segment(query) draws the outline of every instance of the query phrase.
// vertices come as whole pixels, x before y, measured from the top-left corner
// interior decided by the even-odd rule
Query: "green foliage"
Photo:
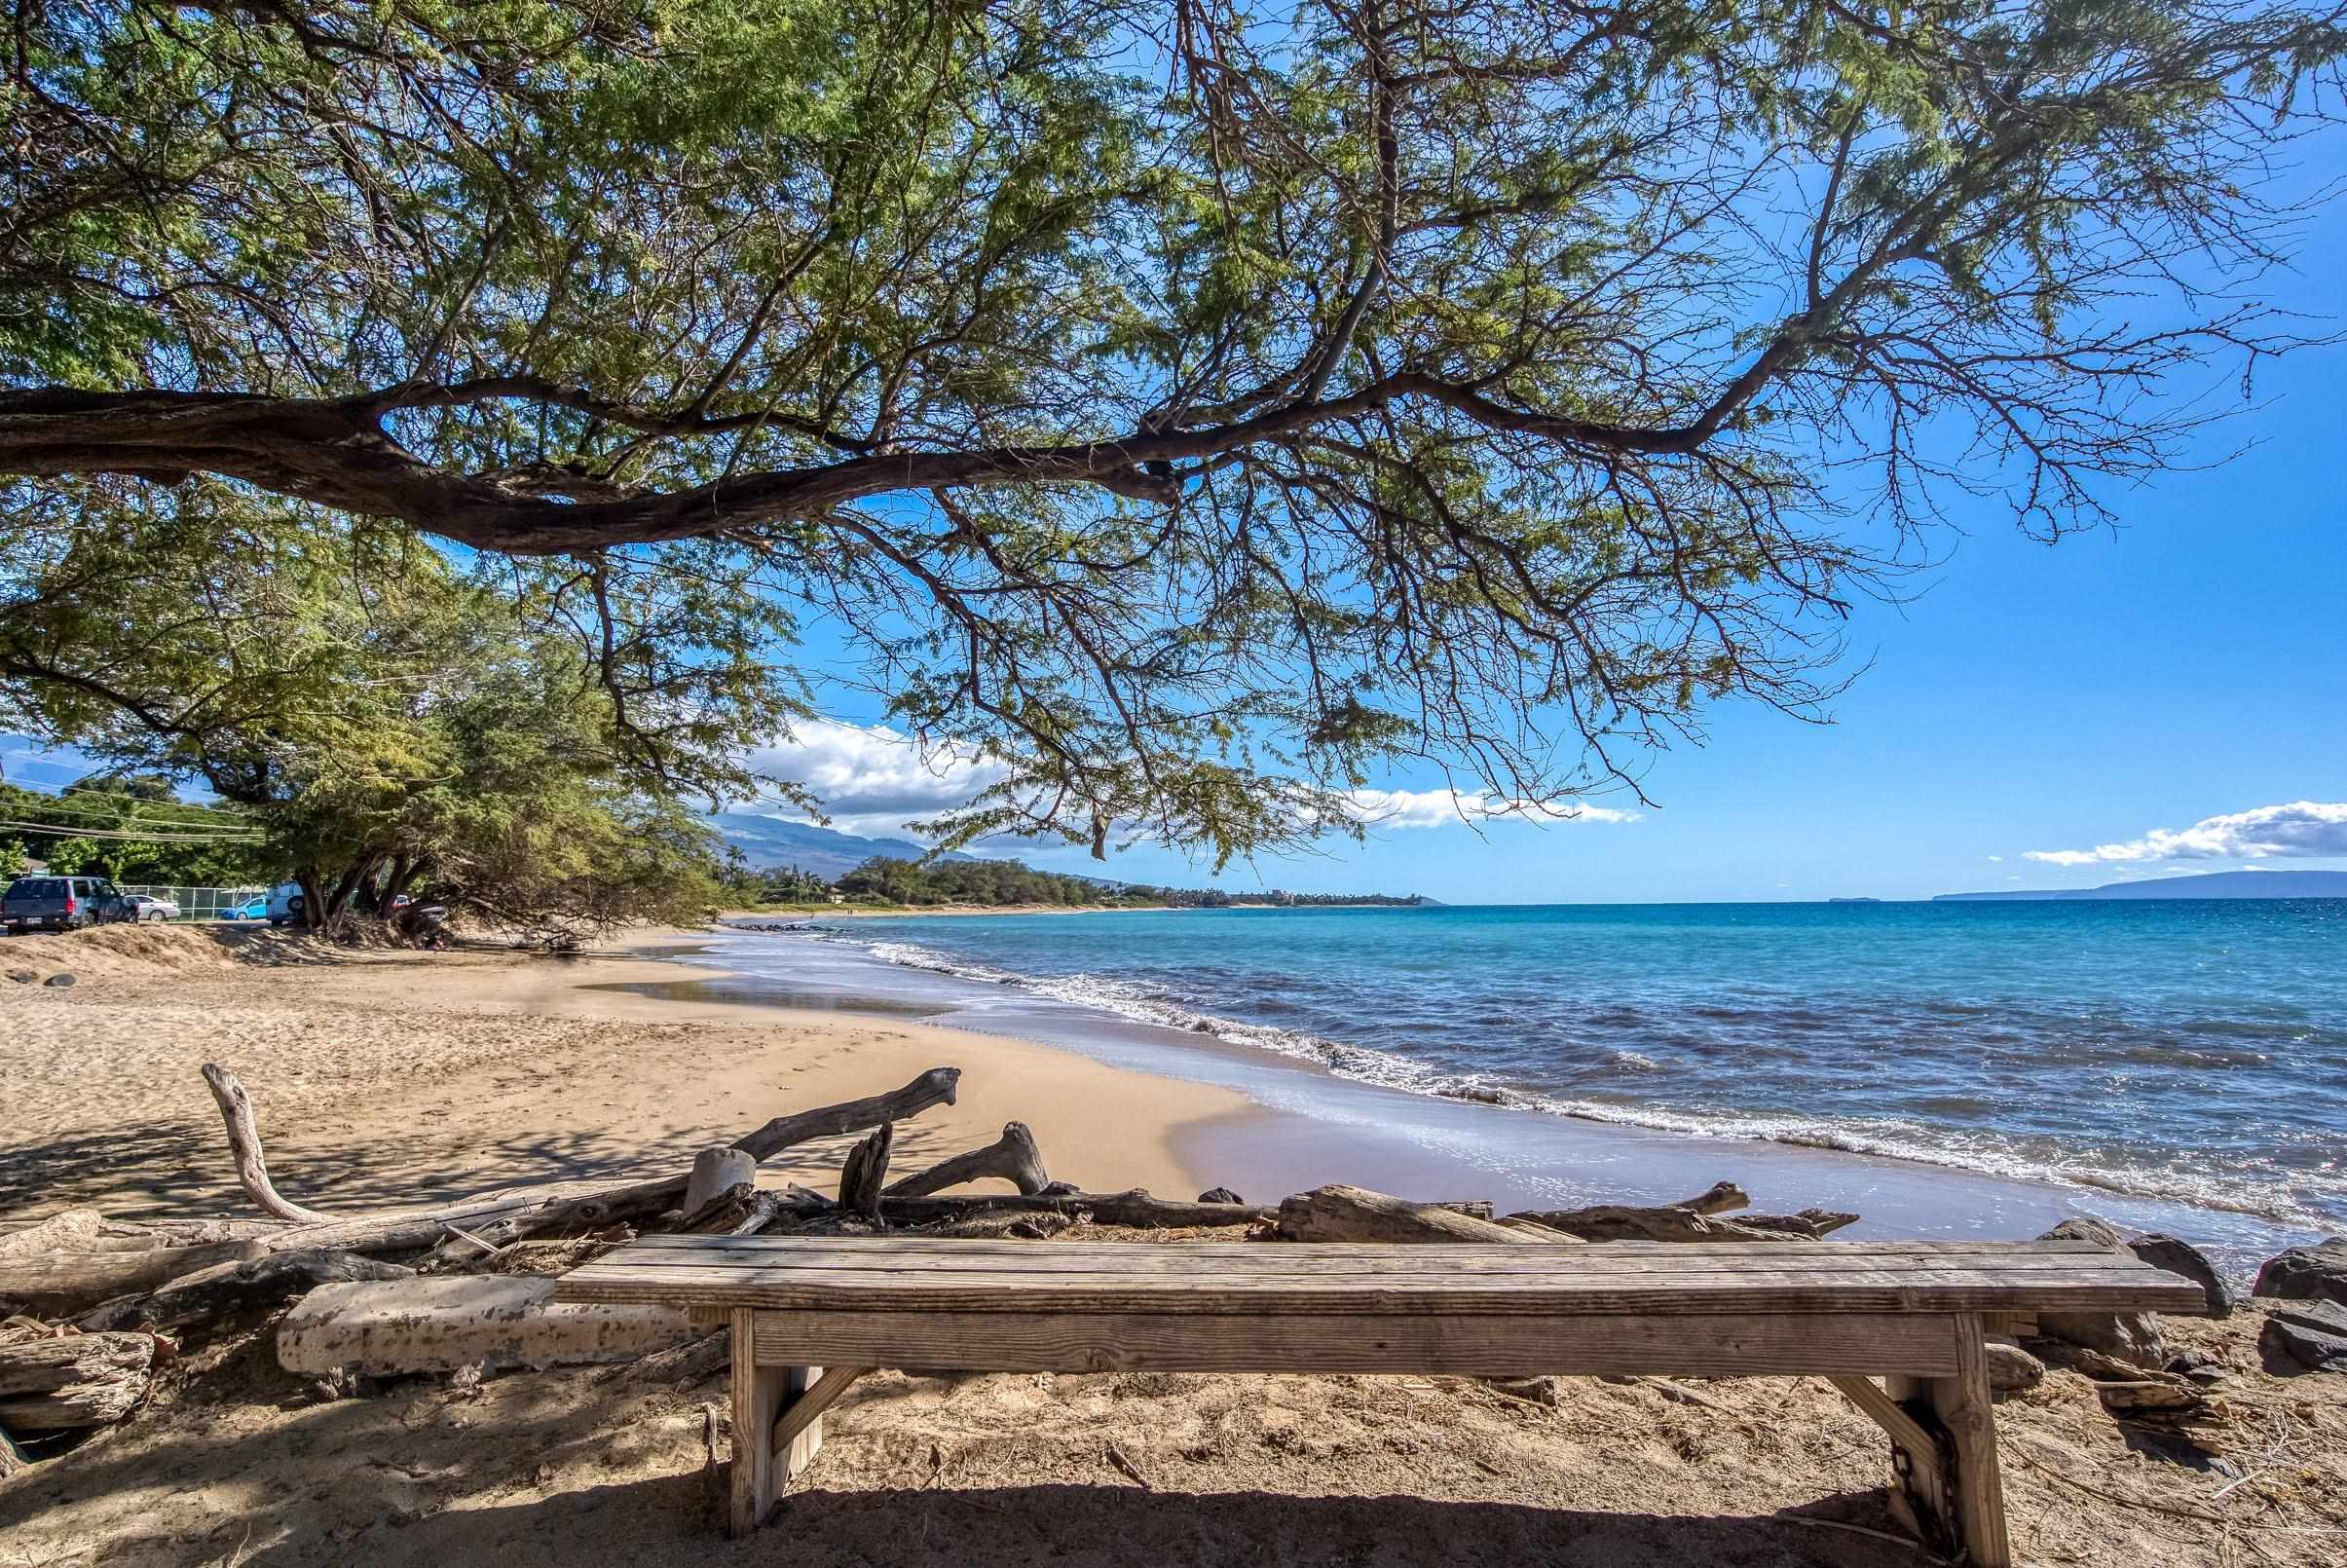
[[[2289,0],[1915,0],[1886,8],[1796,0],[1337,0],[1312,7],[1030,0],[46,0],[18,19],[0,209],[0,467],[12,517],[88,518],[89,535],[12,572],[83,574],[16,666],[55,733],[170,729],[172,776],[239,773],[233,799],[277,800],[290,740],[261,740],[249,713],[296,713],[337,811],[387,823],[468,744],[352,686],[567,624],[610,703],[573,737],[661,798],[722,784],[744,691],[778,715],[794,688],[771,668],[798,614],[843,627],[858,681],[921,737],[976,748],[1002,781],[942,831],[1204,845],[1222,858],[1361,827],[1358,791],[1392,764],[1434,762],[1498,805],[1541,811],[1591,787],[1635,787],[1648,749],[1699,733],[1709,705],[1737,698],[1821,715],[1849,601],[1899,570],[1943,512],[1999,504],[2042,537],[2103,519],[2118,488],[2190,454],[2207,386],[2297,339],[2235,285],[2282,258],[2293,218],[2266,183],[2339,79],[2341,15]],[[249,624],[304,628],[282,651],[203,628],[202,566],[218,550]],[[495,588],[521,631],[487,633],[477,597]],[[465,547],[420,565],[418,535]],[[112,617],[159,628],[134,651]]]
[[[685,917],[715,903],[714,844],[690,805],[758,792],[742,759],[798,709],[750,641],[778,622],[736,613],[698,633],[721,578],[668,573],[671,558],[567,563],[456,562],[409,536],[197,484],[163,497],[129,488],[103,507],[59,501],[0,525],[10,576],[0,606],[0,722],[77,746],[114,766],[108,793],[9,802],[27,820],[110,828],[200,822],[205,834],[240,826],[252,843],[185,845],[168,867],[142,845],[63,839],[54,853],[130,880],[272,882],[289,867],[312,888],[312,917],[322,924],[410,892],[504,924]],[[152,783],[199,779],[226,803],[200,808],[154,802]]]
[[[98,874],[120,881],[188,885],[249,885],[265,879],[269,863],[252,818],[235,809],[180,803],[167,781],[153,775],[97,775],[79,780],[57,796],[0,783],[0,819],[12,823],[19,858],[39,858],[60,874]]]
[[[831,889],[848,900],[905,907],[957,906],[1087,908],[1092,907],[1176,908],[1393,906],[1413,906],[1419,898],[1379,895],[1298,895],[1277,890],[1233,894],[1219,889],[1198,890],[1114,882],[1037,870],[1019,862],[985,859],[946,859],[917,862],[875,856],[840,877]],[[803,900],[775,896],[763,902],[799,902]],[[801,885],[794,869],[792,886]]]

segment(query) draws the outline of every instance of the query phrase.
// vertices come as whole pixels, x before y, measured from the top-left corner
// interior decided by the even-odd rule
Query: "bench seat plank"
[[[1719,1313],[1695,1320],[1668,1318],[1599,1319],[1494,1314],[1403,1316],[1294,1314],[1248,1322],[1244,1328],[1207,1315],[1109,1313],[757,1312],[754,1316],[758,1362],[769,1364],[876,1363],[943,1370],[1020,1372],[1261,1372],[1507,1376],[1662,1373],[1689,1376],[1952,1374],[1957,1370],[1954,1319],[1941,1313],[1842,1314],[1824,1318]]]
[[[1610,1249],[1457,1245],[1338,1249],[1314,1246],[1019,1243],[1023,1256],[987,1242],[880,1238],[860,1242],[822,1238],[761,1237],[638,1242],[564,1277],[557,1299],[814,1311],[1202,1314],[1516,1314],[1681,1316],[1725,1313],[2195,1311],[2205,1303],[2198,1287],[2118,1252],[2037,1251],[2029,1244],[2008,1244],[2000,1251],[1905,1252],[1845,1247],[1832,1253],[1786,1254],[1773,1243],[1681,1247],[1633,1270],[1608,1266]]]

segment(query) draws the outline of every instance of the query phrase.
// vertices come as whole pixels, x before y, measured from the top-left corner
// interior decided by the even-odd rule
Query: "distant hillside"
[[[2222,899],[2347,898],[2347,872],[2326,871],[2264,872],[2241,871],[2114,883],[2090,889],[1976,892],[1938,895],[1933,902]]]
[[[924,846],[908,840],[867,838],[790,819],[746,812],[717,812],[710,820],[726,844],[739,849],[754,868],[763,869],[796,866],[831,880],[876,856],[913,861],[926,852]],[[947,860],[967,860],[973,857],[951,853]]]

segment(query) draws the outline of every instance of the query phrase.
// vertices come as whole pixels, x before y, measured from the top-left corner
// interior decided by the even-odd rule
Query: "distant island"
[[[2264,872],[2241,871],[2113,883],[2088,889],[2053,889],[1938,894],[1932,902],[2220,899],[2224,900],[2268,899],[2347,898],[2347,872],[2328,871]]]

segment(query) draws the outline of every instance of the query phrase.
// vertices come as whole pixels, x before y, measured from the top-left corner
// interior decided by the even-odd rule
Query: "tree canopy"
[[[264,513],[396,553],[418,535],[522,581],[526,609],[575,625],[613,705],[599,728],[659,765],[739,765],[678,688],[664,687],[675,746],[647,745],[630,688],[696,680],[702,653],[655,650],[697,635],[719,662],[778,661],[795,616],[835,619],[900,723],[985,751],[1009,775],[949,831],[1153,837],[1242,853],[1357,822],[1354,793],[1385,762],[1433,758],[1474,798],[1540,806],[1636,776],[1644,748],[1695,730],[1706,702],[1745,696],[1806,713],[1832,691],[1837,616],[1945,508],[2000,505],[2040,535],[2103,517],[2108,488],[2176,461],[2215,384],[2300,335],[2241,292],[2287,243],[2291,211],[2269,196],[2277,151],[2322,118],[2337,81],[2343,12],[2266,0],[49,0],[19,10],[5,93],[13,156],[0,226],[0,469],[20,515],[161,519],[192,562]],[[59,711],[125,693],[26,666]],[[602,602],[615,580],[659,584],[656,624]]]

